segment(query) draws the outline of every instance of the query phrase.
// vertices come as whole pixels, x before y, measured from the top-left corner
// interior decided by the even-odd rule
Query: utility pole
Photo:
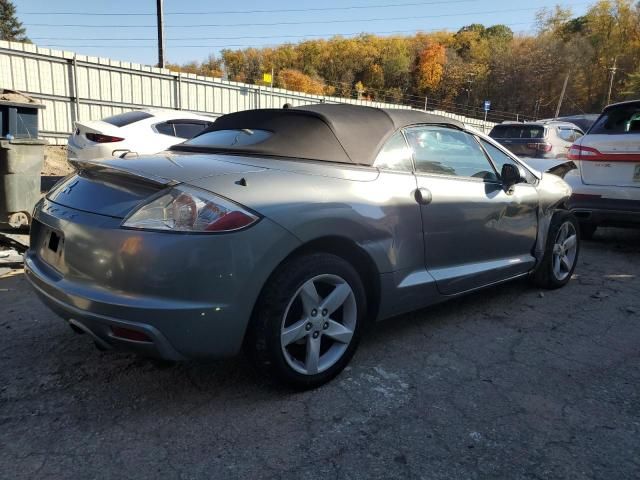
[[[614,59],[613,67],[609,68],[610,72],[610,78],[608,90],[607,101],[605,106],[610,104],[611,100],[612,89],[615,75],[617,70],[617,56],[615,56]]]
[[[467,79],[466,81],[468,85],[467,86],[467,107],[466,105],[467,111],[471,110],[470,104],[471,96],[471,91],[472,85],[474,81],[474,77],[475,73],[471,72],[467,73]]]
[[[425,112],[427,110],[428,96],[425,96],[424,108]]]
[[[163,9],[163,0],[156,0],[157,8],[157,16],[158,48],[158,68],[165,68],[164,43],[164,32]]]
[[[564,98],[569,78],[569,74],[567,74],[565,78],[562,90],[561,95],[558,102],[554,118],[558,118],[563,100]]]

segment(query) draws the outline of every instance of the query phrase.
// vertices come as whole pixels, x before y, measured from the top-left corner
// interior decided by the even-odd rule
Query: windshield
[[[245,129],[231,129],[227,130],[222,130],[206,131],[182,144],[185,146],[195,146],[216,148],[231,147],[240,147],[259,144],[270,138],[273,134],[267,130]]]
[[[640,104],[631,104],[613,108],[605,112],[601,116],[589,132],[589,134],[613,134],[640,133]]]
[[[492,130],[489,135],[493,138],[527,139],[540,139],[544,138],[544,126],[538,125],[497,125]]]

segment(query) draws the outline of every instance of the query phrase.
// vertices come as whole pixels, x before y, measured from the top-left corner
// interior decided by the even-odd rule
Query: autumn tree
[[[416,76],[417,74],[417,82],[419,89],[423,92],[433,93],[439,85],[442,79],[444,71],[444,67],[446,60],[446,51],[443,45],[437,44],[432,44],[423,50],[419,55]]]
[[[537,16],[537,33],[515,35],[507,25],[470,24],[456,31],[421,32],[408,36],[382,36],[363,34],[348,38],[341,36],[290,43],[272,47],[222,51],[221,55],[200,64],[194,61],[180,67],[185,71],[214,76],[224,67],[230,80],[260,84],[264,72],[274,70],[276,85],[299,91],[389,101],[423,107],[425,94],[429,97],[429,105],[465,114],[481,114],[482,100],[492,100],[490,118],[515,120],[515,112],[526,118],[553,116],[565,77],[569,78],[561,113],[599,112],[606,99],[611,69],[617,67],[613,87],[612,101],[640,94],[637,87],[640,68],[640,3],[633,0],[597,0],[583,15],[575,16],[567,8],[542,9]],[[498,111],[513,112],[511,116],[503,115]]]
[[[277,74],[276,85],[280,88],[312,94],[322,95],[325,87],[323,83],[295,69],[284,69]]]

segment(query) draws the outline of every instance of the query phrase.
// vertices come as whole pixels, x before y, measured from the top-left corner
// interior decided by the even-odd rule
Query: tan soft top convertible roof
[[[301,107],[284,109],[262,109],[241,111],[219,117],[212,126],[202,133],[221,130],[254,129],[268,131],[274,133],[268,139],[258,144],[238,147],[228,146],[190,146],[189,142],[172,147],[177,150],[194,150],[201,151],[209,149],[218,152],[234,152],[248,154],[256,154],[365,165],[372,165],[379,150],[389,137],[400,128],[411,125],[422,124],[437,124],[463,128],[462,122],[416,110],[385,109],[344,104],[316,104]]]

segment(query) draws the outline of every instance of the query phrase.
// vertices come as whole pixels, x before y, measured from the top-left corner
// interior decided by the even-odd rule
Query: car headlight
[[[233,231],[245,228],[258,221],[259,217],[237,204],[214,194],[195,188],[184,186],[177,186],[163,192],[135,210],[122,223],[123,228],[181,232],[207,232],[216,233]]]

